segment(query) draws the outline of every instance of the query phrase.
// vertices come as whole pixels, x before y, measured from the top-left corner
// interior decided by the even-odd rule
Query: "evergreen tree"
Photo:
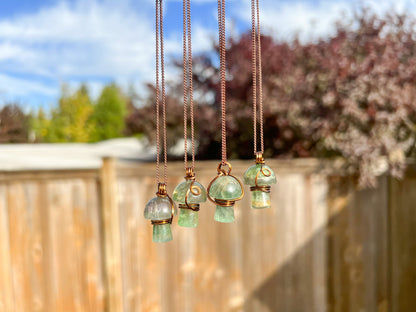
[[[123,136],[123,131],[125,127],[125,117],[127,113],[127,101],[118,87],[113,83],[104,88],[94,108],[94,111],[92,115],[91,120],[94,126],[90,139],[94,142],[118,137]]]

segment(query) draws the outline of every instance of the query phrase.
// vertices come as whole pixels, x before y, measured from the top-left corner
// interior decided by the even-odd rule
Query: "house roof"
[[[120,160],[131,161],[149,161],[154,159],[155,155],[155,148],[148,146],[144,140],[139,140],[135,138],[119,138],[91,144],[89,143],[71,143],[49,144],[0,144],[0,171],[35,170],[68,169],[95,169],[101,167],[103,157],[114,157]]]

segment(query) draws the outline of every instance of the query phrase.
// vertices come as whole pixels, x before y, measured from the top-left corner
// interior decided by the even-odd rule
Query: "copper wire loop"
[[[186,170],[186,176],[184,178],[187,180],[195,180],[195,176],[194,169],[191,167],[187,167]]]
[[[259,153],[256,153],[256,161],[255,159],[256,164],[265,164],[265,159],[264,161],[263,154],[261,152],[257,152]]]
[[[164,183],[158,183],[158,191],[156,193],[157,196],[162,197],[166,197],[167,195],[166,184]]]
[[[199,196],[200,195],[202,191],[200,187],[194,185],[195,181],[195,179],[193,179],[187,192],[185,198],[185,205],[190,209],[195,210],[191,208],[193,204],[192,203],[188,203],[188,199],[189,193],[191,193],[195,196]],[[198,206],[198,211],[199,209],[199,204]]]
[[[232,171],[232,167],[230,163],[226,161],[223,163],[224,162],[219,163],[219,166],[218,164],[217,170],[218,174],[225,175],[230,175],[231,171]],[[227,173],[225,170],[221,168],[223,166],[228,166],[229,169]]]
[[[192,210],[196,212],[200,210],[200,205],[198,204],[188,204],[190,203],[186,204],[186,203],[184,204],[180,204],[178,205],[180,209],[188,209]]]

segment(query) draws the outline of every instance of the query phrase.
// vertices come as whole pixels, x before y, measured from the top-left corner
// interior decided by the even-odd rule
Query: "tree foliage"
[[[45,122],[43,111],[38,112],[39,122],[40,126],[44,126],[46,128],[41,128],[38,134],[44,141],[51,142],[88,142],[92,129],[92,125],[89,119],[93,110],[93,106],[87,89],[85,85],[83,85],[74,93],[70,92],[67,86],[62,86],[62,94],[58,106],[51,113],[51,118],[49,122]]]
[[[57,107],[52,110],[48,117],[42,108],[32,117],[31,126],[35,134],[36,142],[62,143],[67,142],[94,142],[117,137],[123,136],[123,131],[125,127],[125,117],[127,108],[127,100],[123,95],[119,88],[114,84],[110,84],[104,87],[99,98],[95,104],[91,99],[86,85],[81,85],[79,89],[72,93],[65,84],[61,90],[61,96]]]
[[[125,119],[127,112],[127,100],[123,95],[120,89],[114,84],[110,84],[104,88],[94,108],[94,111],[91,117],[91,121],[95,125],[91,135],[91,141],[99,141],[123,136],[123,132],[125,127]]]
[[[389,162],[391,174],[398,177],[402,175],[406,156],[414,156],[416,132],[416,35],[414,18],[404,15],[390,14],[380,17],[366,10],[357,13],[349,23],[339,23],[336,34],[330,38],[311,43],[293,42],[276,42],[270,37],[262,36],[263,90],[265,117],[265,157],[324,157],[343,156],[349,165],[360,170],[360,184],[365,185],[374,184],[374,165],[380,156],[386,156]],[[253,158],[252,141],[253,130],[251,112],[252,79],[251,70],[251,38],[249,33],[236,39],[230,39],[227,54],[227,69],[229,80],[227,84],[227,121],[229,154],[233,157]],[[219,92],[218,69],[210,57],[202,56],[195,60],[194,80],[196,89],[201,99],[214,97],[214,105],[200,105],[197,118],[199,146],[199,158],[219,158]],[[144,131],[150,137],[154,130],[154,123],[148,106],[133,113],[136,118],[130,118],[129,129]],[[181,121],[181,93],[177,92],[176,96],[171,94],[169,114]],[[168,128],[173,140],[181,136],[181,123],[176,122],[177,130]],[[180,90],[180,84],[170,88]],[[211,104],[206,99],[199,104]]]

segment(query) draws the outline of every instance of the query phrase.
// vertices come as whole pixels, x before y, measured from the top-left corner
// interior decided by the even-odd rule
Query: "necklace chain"
[[[156,138],[156,147],[157,151],[156,162],[156,173],[157,183],[160,184],[160,106],[162,103],[162,116],[163,138],[164,167],[164,184],[167,185],[167,144],[166,121],[166,99],[164,54],[163,23],[163,0],[156,0],[156,65]]]
[[[185,172],[188,166],[188,141],[187,129],[188,115],[188,108],[190,111],[191,138],[192,158],[192,169],[195,170],[195,149],[194,113],[193,90],[193,63],[192,56],[191,23],[191,9],[190,0],[184,0],[183,3],[183,71],[184,73],[183,78],[184,92],[183,96],[184,100],[184,155]]]
[[[222,150],[222,163],[224,166],[227,162],[226,137],[226,45],[225,14],[225,0],[218,0],[218,14],[219,36],[219,42],[220,64],[220,73],[221,107],[221,128]]]
[[[260,16],[259,9],[259,0],[251,0],[252,22],[252,57],[253,91],[253,121],[254,143],[254,154],[260,153],[264,154],[264,147],[263,114],[262,81],[262,71],[261,48]],[[260,151],[257,150],[257,114],[259,114],[260,142]],[[259,108],[259,112],[257,112],[257,107]]]

